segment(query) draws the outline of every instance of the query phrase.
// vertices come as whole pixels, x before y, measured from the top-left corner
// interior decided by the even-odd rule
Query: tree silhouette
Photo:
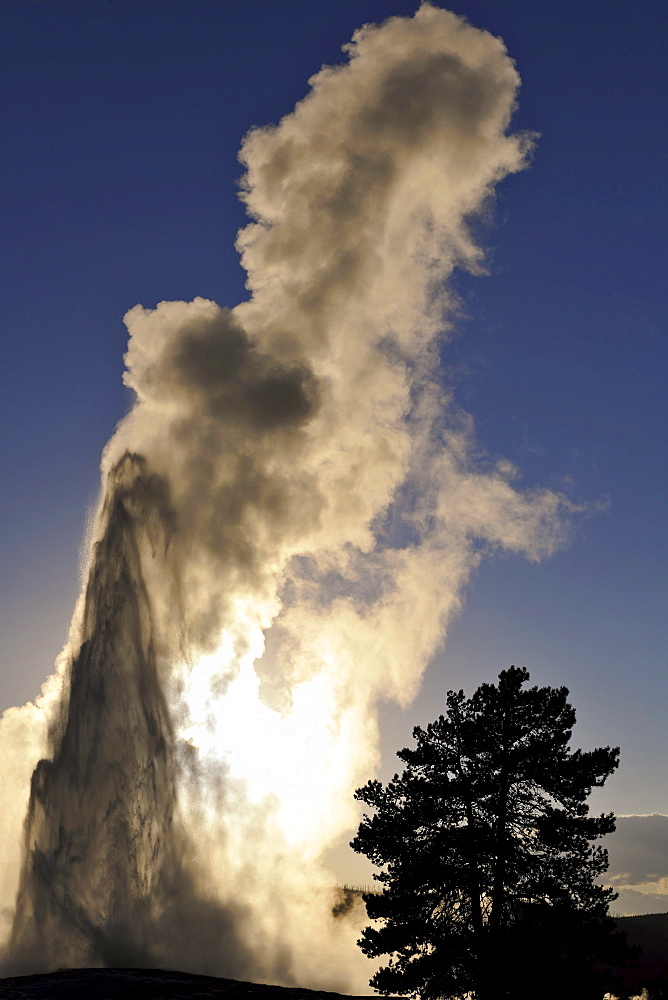
[[[626,945],[606,913],[616,894],[596,883],[608,866],[607,851],[590,842],[615,829],[613,814],[589,815],[586,799],[618,767],[619,749],[607,747],[585,752],[568,748],[576,718],[566,688],[526,687],[528,671],[513,667],[500,673],[497,685],[482,684],[469,699],[460,691],[447,693],[447,714],[413,733],[417,746],[397,752],[407,767],[384,787],[376,780],[357,790],[356,797],[375,810],[364,817],[351,846],[382,869],[374,878],[383,885],[383,893],[365,896],[368,914],[374,923],[365,929],[359,945],[369,957],[389,956],[389,961],[370,982],[381,993],[416,994],[424,998],[460,998],[469,991],[478,1000],[517,996],[523,988],[540,997],[585,996],[597,960],[612,962],[625,957]]]

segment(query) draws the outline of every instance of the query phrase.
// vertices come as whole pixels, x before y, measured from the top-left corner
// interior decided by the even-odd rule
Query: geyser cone
[[[126,964],[141,957],[141,929],[149,920],[170,851],[170,834],[174,802],[173,741],[169,717],[158,674],[154,623],[142,562],[158,545],[166,549],[165,527],[171,519],[160,480],[148,475],[140,458],[125,456],[111,472],[102,516],[103,534],[95,546],[85,597],[81,646],[72,663],[69,704],[63,709],[61,738],[52,760],[41,760],[34,774],[26,829],[28,846],[13,937],[15,953],[43,942],[43,964]],[[132,926],[133,944],[128,938]]]

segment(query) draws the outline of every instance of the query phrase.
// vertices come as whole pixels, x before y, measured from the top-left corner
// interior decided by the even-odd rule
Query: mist
[[[101,497],[91,526],[85,583],[57,669],[34,704],[8,710],[0,724],[0,750],[7,779],[2,792],[4,970],[29,973],[69,965],[159,966],[315,988],[364,992],[372,969],[355,944],[363,914],[344,920],[332,916],[332,875],[322,861],[328,849],[357,826],[353,791],[378,768],[378,707],[384,699],[409,706],[482,557],[501,550],[539,561],[567,542],[573,507],[552,490],[522,491],[512,463],[481,458],[470,416],[457,407],[439,362],[459,305],[450,280],[455,268],[484,274],[484,256],[471,227],[490,212],[496,183],[527,166],[533,138],[508,132],[520,78],[501,41],[447,12],[424,3],[413,16],[361,28],[346,48],[347,63],[318,71],[305,98],[278,125],[250,130],[241,148],[242,194],[250,221],[237,237],[250,299],[229,310],[203,298],[129,310],[125,380],[136,400],[103,451]]]

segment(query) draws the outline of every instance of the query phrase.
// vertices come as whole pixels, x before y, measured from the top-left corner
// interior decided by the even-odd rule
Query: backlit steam
[[[563,543],[569,505],[553,492],[520,493],[508,462],[490,469],[477,466],[470,426],[442,386],[437,360],[451,300],[447,280],[456,266],[479,272],[482,259],[466,221],[485,208],[498,180],[524,166],[529,140],[506,134],[519,79],[501,41],[426,3],[415,16],[361,29],[347,48],[348,64],[319,71],[308,95],[278,126],[252,130],[243,142],[243,197],[252,220],[237,240],[252,297],[231,311],[203,299],[130,309],[126,381],[138,398],[105,449],[103,494],[93,531],[87,581],[57,673],[38,703],[5,713],[0,734],[8,774],[5,891],[8,969],[35,970],[67,965],[149,965],[363,991],[369,976],[368,961],[357,953],[355,922],[332,918],[322,854],[357,822],[352,792],[377,767],[377,705],[384,698],[408,705],[483,552],[500,548],[538,559]],[[19,832],[32,768],[33,773],[16,907]]]

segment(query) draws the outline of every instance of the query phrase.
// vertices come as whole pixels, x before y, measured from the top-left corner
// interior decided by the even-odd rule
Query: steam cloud
[[[251,130],[242,147],[244,201],[252,221],[237,238],[252,297],[230,311],[204,299],[130,309],[126,380],[138,398],[104,451],[102,497],[92,533],[87,581],[56,673],[36,703],[5,713],[0,730],[3,769],[11,776],[3,793],[5,968],[26,971],[85,964],[158,965],[314,987],[363,990],[369,977],[368,961],[358,954],[354,921],[333,919],[322,855],[357,819],[351,793],[377,766],[377,705],[383,698],[409,705],[459,603],[463,588],[485,551],[503,548],[537,560],[564,543],[570,511],[567,500],[549,491],[520,493],[510,464],[480,465],[469,420],[454,405],[440,378],[438,354],[454,303],[447,281],[456,266],[480,273],[483,258],[467,223],[486,208],[499,179],[524,167],[531,140],[506,133],[520,79],[500,40],[424,3],[414,16],[360,29],[346,48],[349,63],[317,72],[308,95],[278,126]]]

